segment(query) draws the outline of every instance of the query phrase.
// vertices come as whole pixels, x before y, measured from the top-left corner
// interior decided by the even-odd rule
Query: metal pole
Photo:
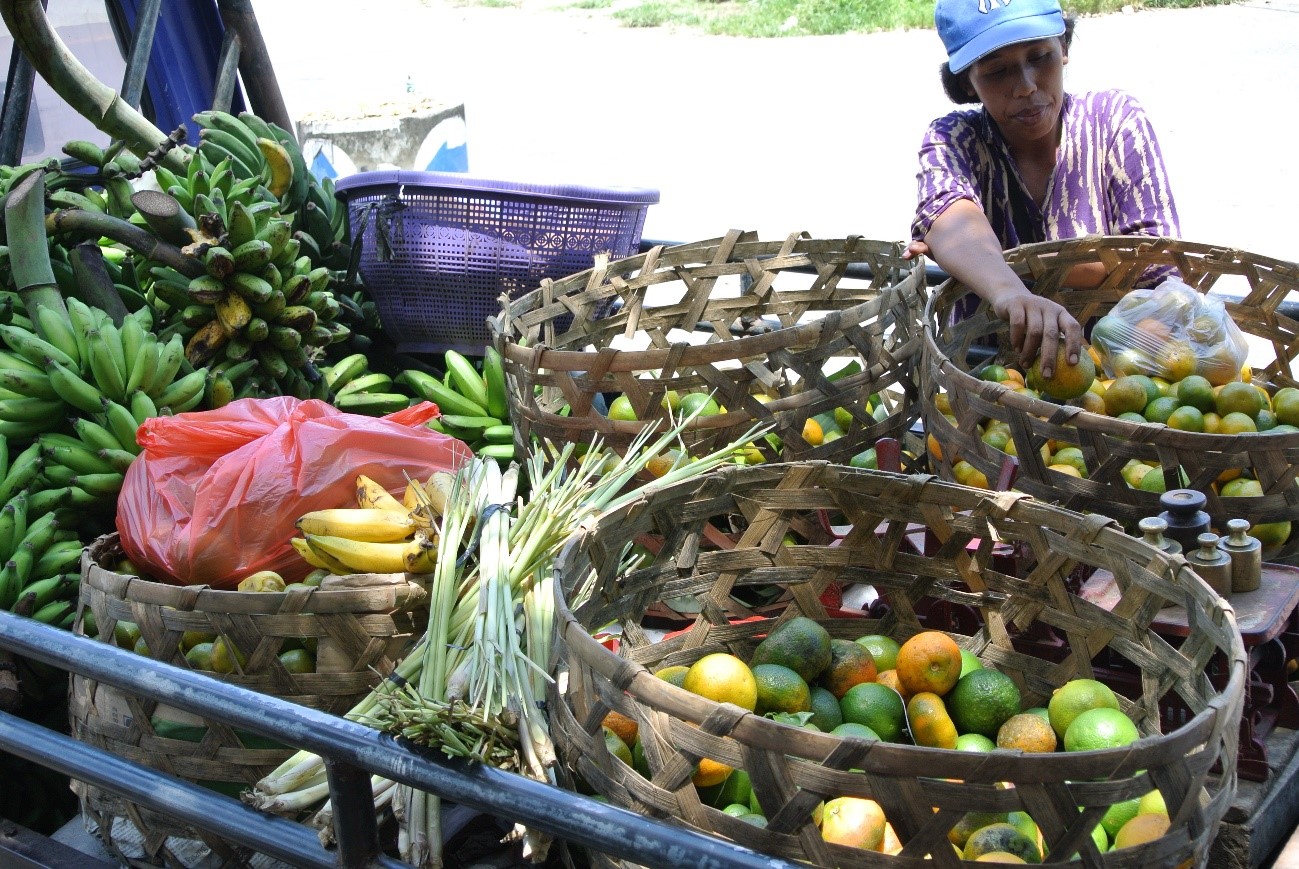
[[[444,758],[434,751],[418,751],[386,735],[346,719],[235,686],[17,616],[0,611],[0,643],[18,653],[157,700],[344,762],[486,813],[498,815],[613,856],[664,869],[726,869],[773,869],[800,865],[716,838],[661,822],[524,777],[488,766]]]
[[[274,123],[296,136],[296,131],[285,104],[274,71],[274,67],[255,16],[251,0],[218,0],[218,6],[224,25],[238,36],[240,48],[239,68],[252,111],[264,120]]]

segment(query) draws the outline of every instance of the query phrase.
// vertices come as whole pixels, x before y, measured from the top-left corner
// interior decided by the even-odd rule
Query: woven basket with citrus
[[[1129,526],[1160,511],[1159,495],[1171,487],[1203,491],[1214,527],[1224,534],[1228,518],[1247,518],[1271,561],[1293,561],[1299,551],[1299,401],[1299,385],[1292,366],[1299,349],[1299,325],[1278,310],[1288,293],[1299,289],[1299,266],[1253,254],[1176,240],[1092,237],[1020,247],[1006,253],[1008,263],[1040,292],[1053,296],[1089,327],[1091,342],[1077,365],[1070,366],[1060,352],[1051,380],[1042,379],[1039,359],[1025,372],[1008,345],[1008,327],[982,303],[969,318],[953,320],[953,312],[967,295],[966,287],[951,279],[932,294],[925,314],[924,394],[934,397],[923,408],[932,464],[947,480],[986,487],[1012,456],[1018,467],[1014,488],[1075,510],[1104,512]],[[1130,322],[1112,313],[1135,293],[1145,293],[1151,306],[1172,298],[1185,308],[1185,297],[1205,298],[1211,290],[1242,291],[1241,302],[1215,296],[1205,308],[1222,312],[1188,319],[1181,333],[1168,331],[1177,311]],[[1108,276],[1100,289],[1057,291],[1073,266],[1104,264]],[[1192,289],[1131,290],[1140,275],[1173,268]],[[1252,355],[1244,358],[1235,335],[1243,335]],[[981,349],[996,347],[990,360]]]
[[[1016,496],[899,475],[814,462],[721,470],[605,515],[568,544],[560,560],[559,661],[551,718],[557,745],[575,783],[636,811],[668,818],[778,856],[822,866],[887,866],[889,854],[939,868],[1007,853],[1026,862],[1070,866],[1206,865],[1215,829],[1235,789],[1234,756],[1243,681],[1243,645],[1230,610],[1183,562],[1124,534],[1114,522]],[[664,595],[697,599],[699,614],[691,628],[658,640],[641,623],[653,602]],[[1150,634],[1150,621],[1165,600],[1181,600],[1206,616],[1177,650]],[[1067,579],[1079,568],[1102,568],[1120,576],[1121,600],[1108,611],[1070,592]],[[819,592],[829,583],[871,586],[890,606],[879,619],[853,610],[827,611]],[[790,543],[788,533],[822,510],[850,530],[833,544]],[[735,592],[769,582],[786,588],[783,611],[755,620]],[[919,616],[937,603],[973,607],[981,625],[971,633],[930,625]],[[631,765],[606,748],[606,722],[636,722]],[[644,534],[663,535],[663,549],[632,568],[624,560],[627,545]],[[1102,660],[1112,669],[1125,660],[1135,680],[1119,692],[1096,677]],[[1163,732],[1160,709],[1185,704],[1194,723]],[[994,553],[993,540],[1023,549],[1015,576]],[[613,625],[622,632],[617,654],[593,639],[590,632]],[[710,546],[708,526],[736,529],[731,548]],[[1219,691],[1206,675],[1212,659],[1226,667],[1227,685]],[[927,553],[917,542],[926,528],[938,543]],[[1231,772],[1220,778],[1207,775],[1215,759]]]
[[[724,238],[652,250],[544,285],[510,302],[491,323],[493,342],[503,357],[517,442],[524,447],[534,438],[586,442],[597,436],[620,452],[647,425],[664,426],[669,418],[699,411],[683,434],[685,450],[700,456],[734,441],[756,422],[770,426],[769,434],[752,442],[737,458],[747,463],[815,459],[848,463],[886,436],[904,440],[919,415],[918,373],[924,275],[895,243],[853,238],[822,240],[795,234],[780,242],[761,242],[751,233],[732,232]]]

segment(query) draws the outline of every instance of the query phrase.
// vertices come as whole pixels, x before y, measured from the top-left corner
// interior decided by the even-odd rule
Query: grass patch
[[[611,16],[625,26],[634,27],[672,26],[698,28],[710,34],[759,38],[819,35],[925,28],[932,28],[934,0],[647,0],[641,4],[614,11]],[[1081,16],[1116,12],[1125,6],[1160,8],[1181,8],[1228,3],[1232,0],[1082,0],[1065,4],[1067,12]],[[596,9],[609,7],[614,0],[580,0],[573,8]]]

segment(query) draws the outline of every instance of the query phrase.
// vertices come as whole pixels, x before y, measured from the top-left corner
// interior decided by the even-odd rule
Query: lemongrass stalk
[[[329,796],[329,784],[327,778],[324,782],[276,796],[267,796],[263,798],[259,795],[254,796],[254,806],[261,811],[278,814],[291,814],[306,810]]]

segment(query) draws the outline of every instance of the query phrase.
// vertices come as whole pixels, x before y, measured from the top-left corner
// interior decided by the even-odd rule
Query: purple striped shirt
[[[997,127],[983,108],[955,111],[932,122],[919,151],[918,206],[912,226],[912,238],[923,239],[935,219],[956,200],[969,199],[981,207],[1005,250],[1023,244],[1079,237],[1090,234],[1180,236],[1179,222],[1160,148],[1144,110],[1133,97],[1117,90],[1063,96],[1061,140],[1043,208],[1034,202]]]

